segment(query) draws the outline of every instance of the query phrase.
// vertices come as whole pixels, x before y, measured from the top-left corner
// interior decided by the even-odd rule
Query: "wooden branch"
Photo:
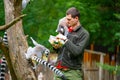
[[[27,15],[25,14],[22,15],[16,18],[9,23],[5,25],[1,26],[0,25],[0,30],[5,30],[12,26],[13,25],[17,22],[22,18]]]

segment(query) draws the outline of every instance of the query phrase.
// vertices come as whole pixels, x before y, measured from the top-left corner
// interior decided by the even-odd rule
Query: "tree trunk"
[[[14,72],[11,72],[12,76],[12,80],[36,80],[36,78],[33,71],[32,70],[29,66],[27,60],[25,59],[25,55],[24,55],[28,47],[28,46],[25,35],[24,34],[22,26],[22,20],[19,21],[11,27],[8,30],[7,28],[8,42],[9,54],[8,54],[10,58]],[[6,24],[13,20],[15,18],[21,15],[21,0],[4,0],[5,12],[5,22]]]

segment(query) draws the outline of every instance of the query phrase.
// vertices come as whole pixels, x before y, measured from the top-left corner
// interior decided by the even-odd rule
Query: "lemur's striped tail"
[[[7,47],[8,45],[8,43],[7,32],[4,32],[3,41],[3,42]]]
[[[62,78],[62,80],[67,80],[63,73],[58,69],[50,64],[46,61],[39,58],[35,56],[32,56],[32,60],[34,60],[47,67],[51,70],[56,74]]]
[[[0,65],[1,66],[0,69],[0,80],[5,80],[5,76],[6,66],[7,65],[5,57],[2,57],[2,61]]]

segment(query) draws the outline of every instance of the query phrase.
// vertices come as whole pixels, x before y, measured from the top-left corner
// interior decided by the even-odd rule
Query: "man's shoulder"
[[[82,31],[87,34],[89,34],[88,30],[81,26]]]

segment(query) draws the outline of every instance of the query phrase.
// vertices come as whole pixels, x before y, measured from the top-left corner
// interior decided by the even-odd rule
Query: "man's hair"
[[[73,17],[71,18],[75,18],[77,16],[79,18],[80,18],[80,14],[79,10],[78,10],[74,7],[69,8],[66,12],[66,15],[70,15],[69,14]]]

